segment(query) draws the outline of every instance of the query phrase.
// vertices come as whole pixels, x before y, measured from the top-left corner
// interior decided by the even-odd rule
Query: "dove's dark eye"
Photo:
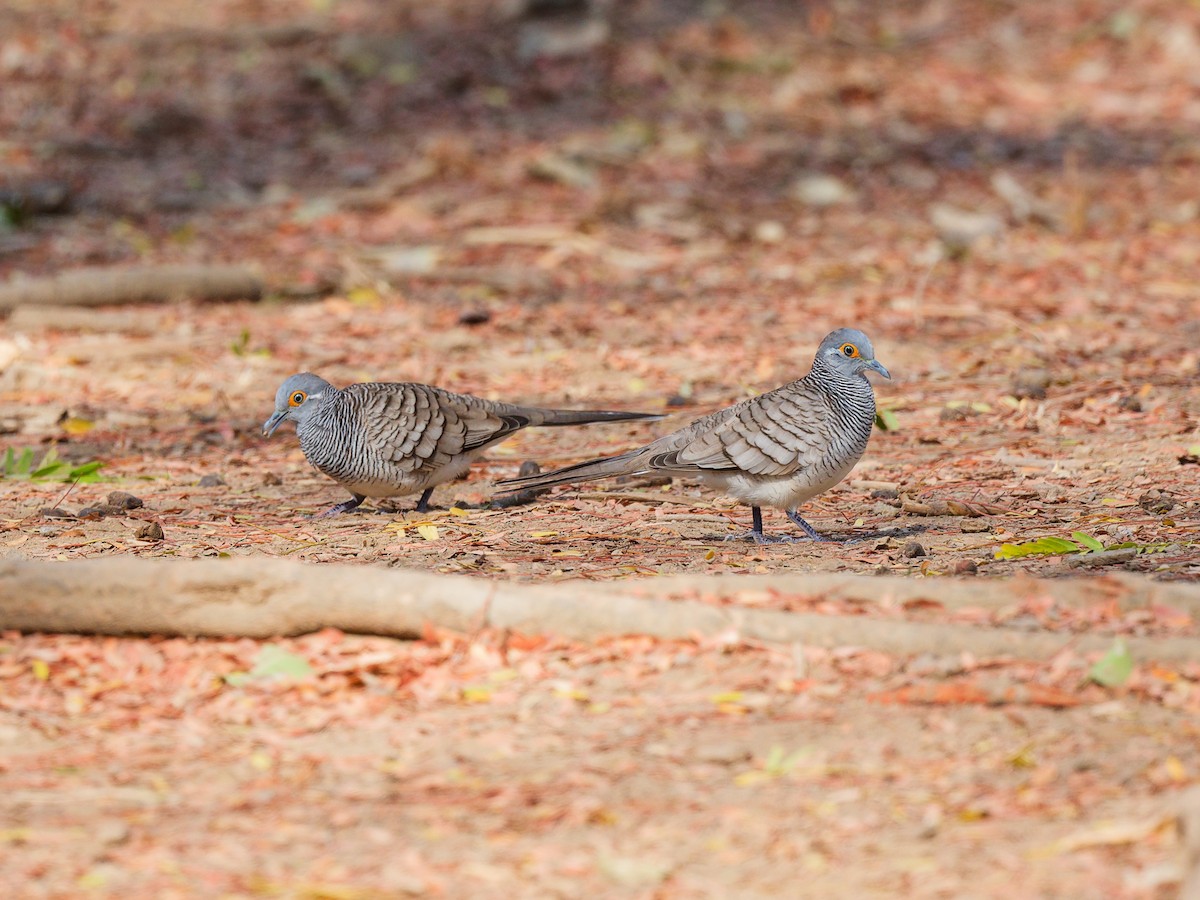
[[[307,398],[307,394],[302,391],[296,391],[289,397],[289,406],[296,407],[302,405]]]
[[[842,354],[848,358],[856,358],[860,355],[857,346],[852,343],[844,343],[839,349]]]

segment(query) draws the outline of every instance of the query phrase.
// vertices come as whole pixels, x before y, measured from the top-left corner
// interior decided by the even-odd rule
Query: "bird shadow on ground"
[[[768,532],[767,536],[770,540],[761,546],[783,545],[781,546],[836,544],[856,545],[868,540],[884,538],[899,538],[908,537],[925,532],[928,526],[918,525],[908,527],[884,529],[865,532],[822,532],[823,540],[814,540],[804,535],[785,533],[773,534]],[[752,543],[749,534],[709,535],[702,535],[693,540],[700,542]]]
[[[899,527],[863,532],[851,532],[844,535],[837,533],[827,533],[827,537],[847,543],[858,542],[869,539],[909,537],[929,531],[928,526],[922,525],[912,525],[914,526]]]

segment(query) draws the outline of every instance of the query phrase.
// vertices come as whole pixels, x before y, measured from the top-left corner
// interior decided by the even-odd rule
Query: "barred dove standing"
[[[536,488],[622,475],[654,473],[698,477],[752,507],[753,529],[741,537],[764,543],[791,541],[794,537],[770,538],[763,534],[761,506],[778,507],[813,540],[824,539],[796,511],[798,505],[838,484],[850,471],[865,451],[875,418],[874,390],[864,374],[870,369],[890,379],[890,372],[876,359],[869,338],[857,329],[841,328],[827,335],[819,345],[810,373],[789,384],[708,415],[641,448],[620,455],[581,463],[546,473],[499,482],[509,490]]]
[[[294,421],[303,452],[311,464],[347,489],[353,498],[322,512],[319,517],[334,516],[357,508],[366,497],[381,498],[422,491],[415,511],[424,512],[435,486],[461,476],[483,449],[528,426],[555,426],[662,417],[656,414],[614,411],[540,409],[497,402],[414,383],[358,383],[339,389],[313,373],[300,373],[287,378],[276,393],[274,414],[263,425],[263,436],[270,436],[285,419]]]

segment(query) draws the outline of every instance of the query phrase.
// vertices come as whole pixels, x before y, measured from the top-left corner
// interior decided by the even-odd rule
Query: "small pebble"
[[[902,555],[906,558],[924,557],[927,555],[924,547],[918,542],[914,541],[910,541],[902,548]]]
[[[991,531],[992,527],[991,523],[982,518],[965,519],[960,526],[961,533],[982,533]]]
[[[1026,369],[1017,374],[1012,387],[1012,395],[1018,399],[1025,398],[1038,400],[1046,398],[1051,379],[1050,373],[1044,369]]]
[[[981,414],[976,410],[968,406],[959,406],[951,407],[947,406],[942,409],[939,414],[940,421],[947,422],[961,422]]]
[[[1125,411],[1134,412],[1143,412],[1143,407],[1140,398],[1135,395],[1128,395],[1121,398],[1118,404],[1118,408]]]
[[[721,765],[729,765],[742,762],[750,758],[752,754],[750,750],[742,745],[734,743],[723,743],[718,742],[701,744],[692,751],[692,758],[698,761]]]
[[[66,509],[55,507],[46,507],[39,510],[39,514],[44,518],[57,519],[72,519],[76,518],[76,514]]]
[[[855,200],[855,192],[836,176],[821,174],[809,174],[798,178],[791,190],[791,195],[805,205],[816,208],[823,208],[839,204],[849,203]]]
[[[1164,514],[1175,508],[1176,504],[1169,493],[1158,489],[1151,489],[1142,494],[1138,499],[1138,504],[1142,509],[1155,514]]]
[[[458,320],[459,324],[470,326],[480,325],[488,323],[491,319],[491,314],[488,310],[482,309],[474,309],[465,311],[461,313]]]
[[[156,522],[146,522],[136,531],[136,536],[139,540],[152,541],[162,541],[164,538],[164,533],[160,525]]]
[[[226,483],[222,477],[218,474],[207,474],[202,477],[198,483],[198,486],[203,487],[209,487],[226,486]]]
[[[103,845],[113,846],[126,843],[129,839],[131,832],[130,825],[120,820],[114,819],[103,821],[92,827],[91,837]]]
[[[963,251],[983,238],[993,238],[1004,232],[1004,221],[998,216],[986,211],[969,210],[955,207],[945,203],[935,203],[930,207],[929,216],[942,241],[951,252]]]
[[[972,560],[964,559],[956,562],[954,569],[954,574],[959,575],[973,575],[977,574],[978,570],[977,564]]]
[[[141,508],[144,506],[143,500],[127,492],[121,491],[111,491],[108,496],[106,502],[108,506],[114,507],[120,510],[127,510]]]
[[[754,229],[754,236],[759,242],[772,244],[781,242],[787,235],[785,228],[781,223],[773,220],[759,222]]]
[[[77,515],[78,519],[94,520],[104,518],[107,512],[103,505],[96,505],[87,507],[80,509]]]

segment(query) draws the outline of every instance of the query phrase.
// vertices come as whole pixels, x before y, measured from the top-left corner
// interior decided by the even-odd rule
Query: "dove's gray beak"
[[[887,368],[877,360],[872,359],[866,366],[866,369],[874,370],[886,378],[890,380],[891,376]]]
[[[289,410],[276,410],[268,420],[263,424],[262,432],[264,437],[270,437],[280,424],[287,416]]]

